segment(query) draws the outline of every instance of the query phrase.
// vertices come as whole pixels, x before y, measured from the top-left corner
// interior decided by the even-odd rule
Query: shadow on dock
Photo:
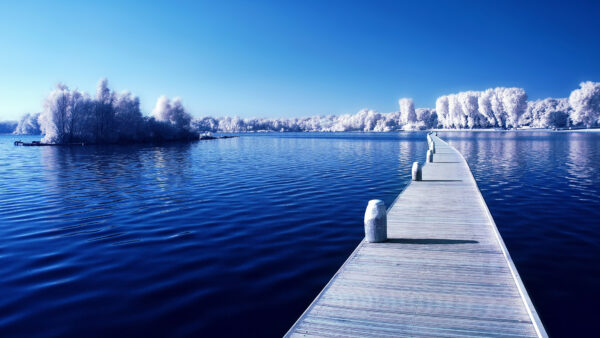
[[[442,239],[424,239],[416,238],[418,239],[404,238],[388,238],[386,243],[390,243],[413,244],[469,244],[475,244],[480,242],[473,240],[464,240]]]

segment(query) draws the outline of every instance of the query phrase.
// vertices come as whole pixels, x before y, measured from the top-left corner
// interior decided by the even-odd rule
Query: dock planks
[[[436,148],[433,163],[427,163],[423,168],[423,180],[411,182],[388,210],[388,241],[383,243],[368,243],[363,240],[318,296],[287,333],[287,337],[312,336],[344,336],[353,337],[376,336],[399,336],[446,337],[469,336],[548,337],[525,289],[463,155],[441,139],[432,135]]]

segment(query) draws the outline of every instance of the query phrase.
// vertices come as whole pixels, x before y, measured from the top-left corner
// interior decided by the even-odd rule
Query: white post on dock
[[[366,209],[364,217],[365,237],[367,242],[374,243],[383,242],[387,240],[387,213],[385,203],[381,200],[370,200]]]
[[[436,143],[433,142],[429,143],[429,148],[432,152],[433,153],[435,154],[436,150],[435,152],[435,144]]]
[[[412,180],[415,181],[421,181],[422,179],[422,169],[421,165],[417,162],[414,162],[412,168]]]
[[[427,163],[432,163],[433,161],[433,153],[430,149],[429,151],[428,149],[426,157],[427,159]]]

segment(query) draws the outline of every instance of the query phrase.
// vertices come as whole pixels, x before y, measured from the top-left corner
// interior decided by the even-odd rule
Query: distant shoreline
[[[600,128],[561,129],[529,128],[507,129],[482,128],[464,129],[455,129],[433,128],[435,129],[415,130],[380,131],[274,131],[266,130],[235,132],[216,132],[220,134],[267,134],[308,133],[329,133],[333,134],[342,133],[355,133],[359,134],[370,133],[384,134],[388,133],[411,132],[425,132],[429,131],[442,132],[520,132],[554,132],[567,133],[571,132],[578,133],[600,133]],[[220,136],[212,137],[200,136],[198,140],[223,139],[234,137],[237,136]],[[0,133],[0,135],[27,136],[41,136],[43,135],[29,134]]]
[[[497,132],[540,132],[538,131],[547,132],[587,132],[585,133],[592,132],[590,133],[600,132],[600,128],[592,128],[570,129],[557,129],[535,128],[529,128],[507,129],[506,130],[500,129],[487,128],[473,129],[445,129],[431,129],[431,131],[450,132],[476,131]]]
[[[81,146],[116,145],[146,144],[156,144],[177,143],[188,142],[201,141],[214,140],[236,138],[240,136],[234,135],[213,136],[211,135],[202,135],[195,139],[166,140],[140,141],[136,141],[129,143],[122,142],[110,143],[88,143],[82,142],[60,143],[46,143],[39,141],[31,141],[31,142],[19,140],[16,140],[12,143],[16,146],[25,146],[27,147],[32,146],[36,147],[45,146],[60,146],[58,147]],[[24,136],[41,136],[43,135],[20,134],[0,134],[1,135]]]

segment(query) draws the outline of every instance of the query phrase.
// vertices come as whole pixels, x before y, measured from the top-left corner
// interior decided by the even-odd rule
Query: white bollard
[[[421,181],[422,179],[422,170],[421,166],[418,162],[414,162],[412,168],[412,180],[415,181]]]
[[[429,148],[432,152],[433,153],[435,154],[436,153],[435,148],[435,144],[436,143],[432,142],[429,144]]]
[[[427,153],[426,158],[427,156],[427,161],[428,163],[432,163],[433,161],[433,152],[430,150],[428,150]]]
[[[385,205],[382,200],[370,200],[366,209],[364,217],[365,237],[367,242],[374,243],[383,242],[387,240],[387,213]]]
[[[430,134],[427,134],[427,140],[428,144],[431,144],[433,141]]]

